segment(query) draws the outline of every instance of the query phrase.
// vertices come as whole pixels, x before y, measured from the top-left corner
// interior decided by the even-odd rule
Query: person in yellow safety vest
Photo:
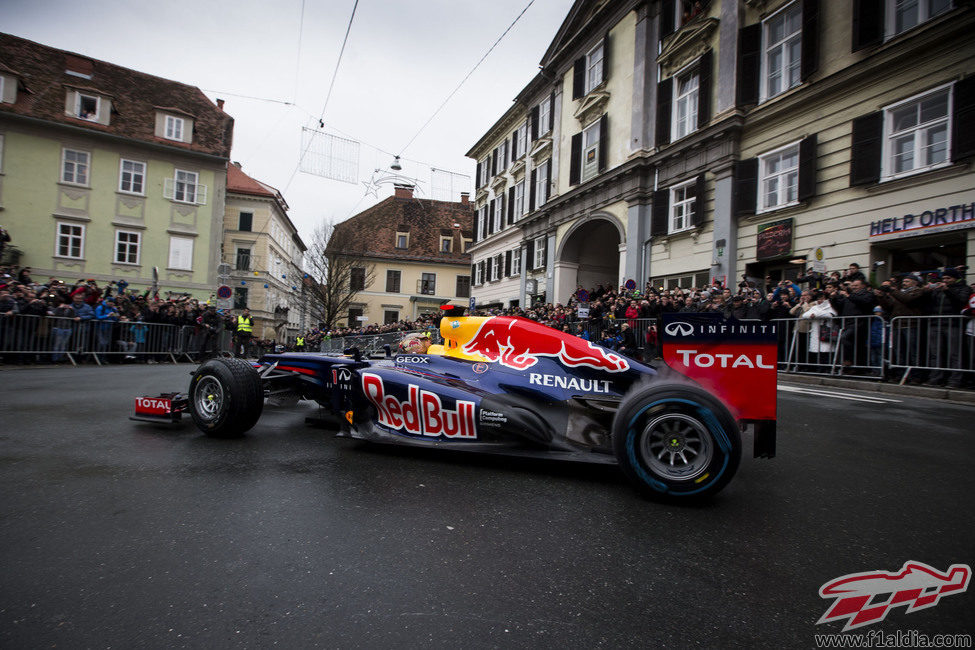
[[[249,343],[252,336],[253,324],[249,309],[245,307],[242,312],[237,318],[237,346],[235,351],[239,357],[246,357],[248,352]]]
[[[304,337],[299,335],[296,339],[296,349],[300,352],[304,350],[304,346],[305,342]]]

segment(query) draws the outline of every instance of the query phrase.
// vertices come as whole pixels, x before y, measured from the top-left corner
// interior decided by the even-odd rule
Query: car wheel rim
[[[671,480],[690,481],[696,479],[706,471],[712,460],[714,449],[711,436],[705,425],[695,418],[682,413],[666,413],[657,416],[650,420],[645,427],[641,436],[640,453],[646,466],[658,475]]]
[[[197,413],[203,418],[207,420],[213,420],[219,415],[224,401],[224,394],[222,386],[213,376],[206,376],[198,383],[195,395],[196,399]]]

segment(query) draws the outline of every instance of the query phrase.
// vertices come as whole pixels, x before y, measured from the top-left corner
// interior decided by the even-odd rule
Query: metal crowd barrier
[[[958,384],[962,379],[962,372],[975,370],[975,319],[961,315],[943,316],[920,316],[896,317],[891,320],[891,339],[888,360],[890,369],[904,370],[899,382],[905,384],[913,371],[916,379],[938,384]]]

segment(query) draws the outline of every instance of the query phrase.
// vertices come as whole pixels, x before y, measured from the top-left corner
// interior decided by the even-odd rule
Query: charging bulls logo
[[[843,631],[849,630],[882,621],[893,607],[907,606],[907,614],[937,605],[942,596],[960,594],[967,590],[971,575],[971,567],[961,564],[952,565],[943,573],[921,562],[907,561],[899,572],[876,571],[845,575],[824,584],[818,592],[823,599],[836,598],[835,602],[817,622],[819,624],[847,619]]]
[[[489,360],[519,370],[524,370],[536,364],[540,356],[557,357],[565,366],[574,367],[582,366],[611,372],[623,372],[630,367],[625,359],[583,340],[526,319],[506,317],[492,317],[484,320],[476,332],[461,348],[467,354],[478,354]]]

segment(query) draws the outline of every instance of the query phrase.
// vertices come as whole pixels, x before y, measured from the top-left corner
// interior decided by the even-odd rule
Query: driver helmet
[[[415,353],[424,353],[430,341],[430,336],[426,333],[420,333],[418,334],[412,334],[406,337],[400,342],[398,347],[400,352]]]

